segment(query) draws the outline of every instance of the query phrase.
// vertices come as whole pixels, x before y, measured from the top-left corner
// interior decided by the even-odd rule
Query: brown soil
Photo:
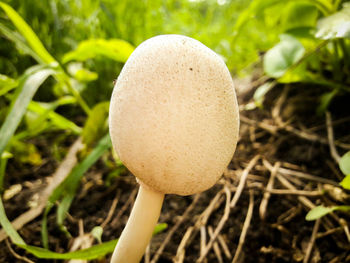
[[[320,92],[317,87],[303,86],[295,86],[288,88],[278,86],[268,93],[263,109],[245,110],[245,106],[252,102],[252,90],[245,90],[239,94],[241,109],[241,137],[234,157],[223,177],[213,188],[196,196],[181,197],[173,195],[166,196],[160,220],[168,224],[168,229],[154,237],[148,254],[152,260],[161,245],[165,243],[164,251],[160,251],[158,262],[172,262],[176,259],[180,262],[196,262],[209,242],[211,230],[215,231],[218,227],[218,237],[205,256],[203,262],[232,262],[240,243],[238,262],[350,262],[350,237],[349,230],[350,214],[338,211],[317,221],[306,221],[305,216],[312,206],[320,204],[330,205],[350,203],[349,193],[336,186],[343,176],[330,152],[329,142],[333,143],[340,156],[350,149],[350,114],[348,106],[349,96],[335,99],[330,108],[331,127],[335,137],[329,141],[325,115],[319,115],[315,113]],[[56,214],[54,210],[48,216],[50,249],[59,252],[69,251],[73,238],[79,236],[79,222],[83,223],[83,232],[87,233],[105,220],[115,197],[118,202],[111,219],[104,229],[102,240],[107,241],[118,237],[128,217],[138,185],[131,174],[125,173],[113,180],[109,187],[103,181],[110,171],[100,160],[86,175],[71,207],[70,213],[65,223],[72,237],[68,237],[56,227]],[[47,184],[43,178],[52,174],[59,164],[46,146],[50,141],[46,136],[35,141],[36,145],[48,156],[41,167],[32,167],[10,162],[7,169],[6,186],[18,183],[23,184],[23,189],[13,198],[4,202],[7,216],[12,220],[26,211],[28,200]],[[41,215],[18,230],[21,235],[28,244],[41,246]],[[38,260],[12,244],[13,251],[9,251],[9,244],[4,241],[0,243],[0,262],[22,262],[15,253],[35,262],[54,262],[49,260]],[[276,177],[270,189],[283,189],[267,196],[266,187],[272,175]],[[239,197],[239,182],[244,179],[244,174],[247,174],[246,186]],[[235,206],[230,208],[229,203],[235,196],[239,198]],[[251,221],[247,216],[249,204],[252,210]],[[94,262],[109,262],[109,257]],[[265,209],[261,206],[263,199],[266,204]],[[65,143],[69,146],[74,140],[70,140]]]

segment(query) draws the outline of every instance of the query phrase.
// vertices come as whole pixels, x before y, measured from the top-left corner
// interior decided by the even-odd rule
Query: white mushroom
[[[124,66],[117,80],[111,99],[109,121],[111,138],[115,150],[126,167],[137,177],[140,187],[137,198],[129,219],[112,256],[112,262],[139,262],[151,238],[153,230],[158,220],[165,194],[191,195],[209,189],[220,177],[232,158],[237,143],[239,126],[239,115],[237,101],[231,76],[223,60],[214,52],[198,41],[188,37],[177,35],[161,35],[147,40],[137,47]]]

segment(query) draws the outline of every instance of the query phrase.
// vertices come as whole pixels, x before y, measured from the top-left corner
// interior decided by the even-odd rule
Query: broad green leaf
[[[5,94],[11,90],[17,87],[18,83],[18,81],[9,77],[5,75],[0,74],[0,96],[4,95]]]
[[[118,39],[108,39],[110,40],[102,39],[91,39],[80,42],[78,46],[75,50],[68,53],[63,57],[63,64],[73,60],[78,61],[84,61],[95,58],[101,56],[121,62],[125,62],[133,51],[134,47],[126,41]]]
[[[265,98],[265,96],[273,87],[274,86],[272,82],[266,82],[266,83],[257,88],[253,96],[255,104],[257,107],[261,108],[263,107],[263,103]]]
[[[345,189],[350,190],[350,174],[348,174],[340,183],[341,186]]]
[[[312,27],[316,26],[317,19],[318,15],[318,11],[317,9],[313,4],[295,1],[293,2],[289,2],[286,6],[284,10],[282,10],[282,24],[285,30],[289,30],[295,28],[301,28]]]
[[[312,221],[320,218],[335,210],[335,209],[336,208],[332,207],[316,206],[307,213],[306,218],[307,221]]]
[[[343,9],[334,14],[331,15],[323,18],[318,21],[317,27],[317,31],[315,35],[317,38],[326,39],[342,38],[346,38],[350,39],[350,3],[344,3],[343,8]]]
[[[11,223],[8,219],[6,215],[2,200],[1,196],[0,199],[0,222],[2,227],[6,233],[10,238],[12,242],[18,245],[25,245],[25,243],[24,241],[18,233],[13,227]]]
[[[108,121],[107,121],[109,110],[109,101],[103,101],[105,102],[101,102],[94,106],[94,107],[91,111],[85,124],[83,128],[82,135],[83,142],[89,147],[93,145],[97,141],[108,131]]]
[[[48,64],[56,61],[55,60],[52,56],[51,56],[37,36],[31,28],[14,9],[9,5],[5,3],[1,2],[0,3],[0,7],[4,10],[6,14],[15,26],[20,33],[24,36],[27,41],[29,45],[35,52],[44,62]]]
[[[9,113],[6,118],[0,130],[0,155],[4,151],[6,146],[13,135],[25,112],[27,107],[35,93],[39,87],[48,77],[54,73],[53,69],[43,68],[32,73],[31,71],[26,73],[25,74],[16,91],[14,100],[10,107]]]
[[[340,168],[344,175],[349,175],[350,173],[350,151],[348,151],[348,152],[344,154],[341,158],[340,162],[339,163]]]
[[[283,76],[290,67],[296,63],[304,56],[305,50],[301,43],[295,38],[289,35],[281,35],[281,41],[266,53],[263,60],[264,70],[267,75],[271,77],[278,78]]]

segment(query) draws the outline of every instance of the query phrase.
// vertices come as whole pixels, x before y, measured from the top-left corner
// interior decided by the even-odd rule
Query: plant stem
[[[138,263],[141,259],[149,242],[150,242],[154,228],[157,224],[165,194],[154,191],[140,184],[139,192],[127,223],[120,237],[111,259],[111,263]]]
[[[68,89],[71,94],[75,97],[78,103],[87,115],[89,115],[90,111],[91,111],[89,107],[85,101],[81,96],[79,92],[72,86],[69,80],[69,78],[62,68],[60,68],[62,71],[60,75],[60,73],[56,75],[58,81],[64,83]]]

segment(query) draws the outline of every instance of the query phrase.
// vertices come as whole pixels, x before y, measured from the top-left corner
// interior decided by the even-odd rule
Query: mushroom
[[[179,35],[160,35],[147,40],[138,46],[125,64],[116,82],[111,99],[109,121],[112,144],[120,159],[124,164],[136,177],[140,185],[138,194],[130,216],[112,256],[112,263],[121,262],[131,263],[140,261],[149,242],[159,217],[165,194],[190,195],[204,191],[213,186],[223,173],[233,156],[238,138],[239,124],[239,111],[232,78],[223,60],[213,51],[198,41],[188,37]]]

